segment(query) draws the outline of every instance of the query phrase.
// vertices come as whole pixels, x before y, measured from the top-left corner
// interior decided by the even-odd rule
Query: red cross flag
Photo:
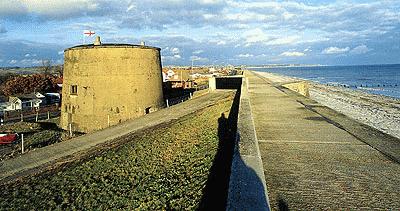
[[[95,32],[90,30],[84,30],[83,34],[85,35],[83,36],[90,37],[95,34]]]

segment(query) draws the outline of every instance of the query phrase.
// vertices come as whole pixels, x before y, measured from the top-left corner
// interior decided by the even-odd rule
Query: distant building
[[[30,109],[39,108],[41,104],[43,104],[45,100],[45,96],[42,94],[38,92],[34,93],[26,94],[22,94],[11,96],[9,97],[9,101],[6,110],[25,110]]]

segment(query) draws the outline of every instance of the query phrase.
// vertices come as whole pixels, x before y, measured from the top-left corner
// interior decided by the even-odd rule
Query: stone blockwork
[[[162,82],[160,52],[159,48],[140,45],[114,44],[100,44],[98,45],[86,45],[73,47],[65,50],[64,78],[62,98],[61,128],[68,130],[71,125],[73,131],[86,132],[90,132],[108,127],[130,119],[135,118],[154,111],[164,107],[162,87]]]

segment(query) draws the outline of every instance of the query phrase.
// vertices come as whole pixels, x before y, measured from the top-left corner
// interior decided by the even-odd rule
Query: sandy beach
[[[349,117],[354,119],[359,122],[363,123],[400,139],[400,100],[388,97],[366,93],[364,92],[347,88],[329,86],[309,81],[310,85],[310,98]],[[265,72],[255,72],[260,75],[261,75],[274,83],[283,84],[298,81],[303,79],[289,77]]]

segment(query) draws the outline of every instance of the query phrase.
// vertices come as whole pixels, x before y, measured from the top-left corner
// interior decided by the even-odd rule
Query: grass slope
[[[169,125],[150,130],[143,133],[129,136],[130,141],[123,145],[64,168],[16,183],[5,185],[0,194],[0,209],[32,209],[36,210],[53,209],[83,209],[87,210],[98,209],[125,209],[162,210],[179,209],[192,210],[198,208],[204,191],[213,161],[217,152],[219,143],[218,130],[218,120],[224,112],[226,117],[232,104],[232,97],[220,103],[183,118]]]

